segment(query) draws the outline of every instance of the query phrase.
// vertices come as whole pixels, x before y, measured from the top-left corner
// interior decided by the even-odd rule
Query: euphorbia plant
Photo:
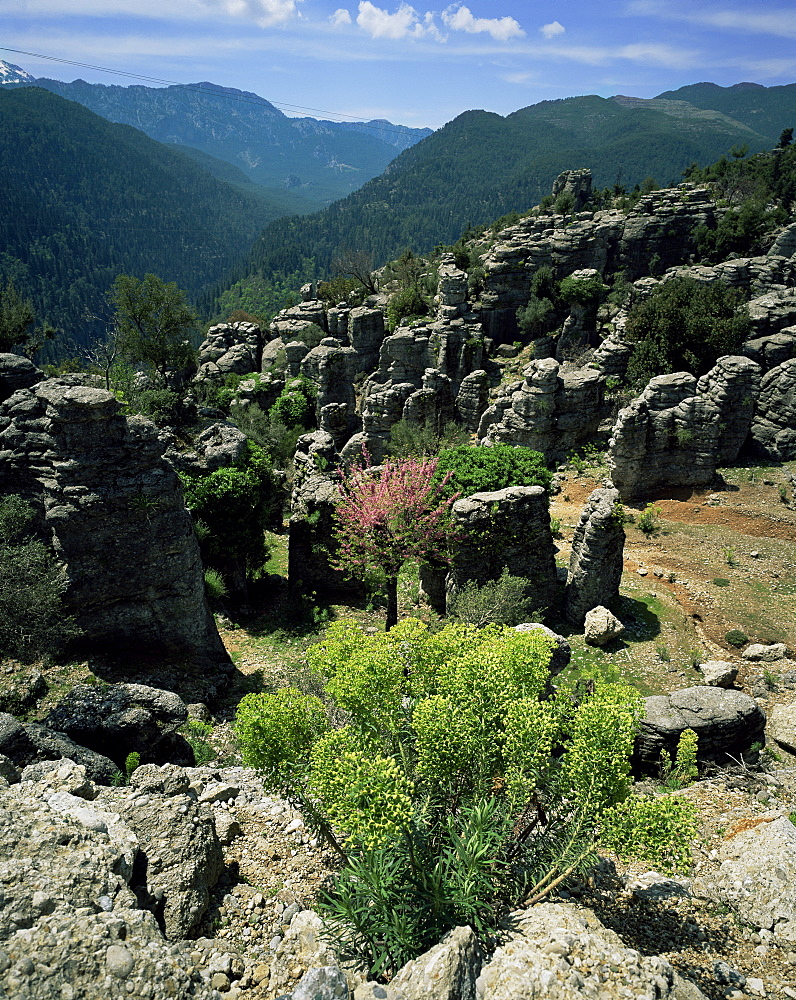
[[[343,476],[341,486],[342,497],[335,510],[335,536],[339,547],[335,565],[348,574],[365,580],[381,576],[387,595],[386,630],[397,624],[397,593],[399,573],[405,562],[415,559],[449,563],[447,548],[454,532],[451,510],[458,494],[448,497],[443,496],[447,477],[440,482],[434,482],[437,458],[389,458],[378,468],[369,468],[369,456],[365,450],[363,460],[353,464]]]

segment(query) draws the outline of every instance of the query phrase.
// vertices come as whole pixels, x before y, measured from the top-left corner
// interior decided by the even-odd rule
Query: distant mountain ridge
[[[272,203],[255,184],[224,182],[206,168],[215,166],[215,174],[236,169],[199,152],[194,157],[154,140],[130,126],[111,123],[78,104],[37,87],[0,87],[0,175],[3,179],[3,210],[0,214],[0,282],[10,277],[23,293],[32,298],[39,316],[59,328],[64,339],[78,345],[106,332],[108,316],[105,294],[118,273],[155,273],[167,281],[175,281],[194,297],[247,252],[255,238],[269,222],[285,212],[285,205]]]
[[[265,187],[291,190],[318,206],[345,196],[382,171],[397,154],[431,133],[431,129],[415,129],[383,121],[361,122],[340,122],[288,117],[267,100],[254,93],[221,86],[208,82],[163,87],[103,85],[77,80],[70,83],[44,78],[35,79],[18,67],[0,61],[0,84],[11,87],[36,85],[75,102],[113,122],[130,125],[161,142],[191,147],[237,166],[254,182]]]

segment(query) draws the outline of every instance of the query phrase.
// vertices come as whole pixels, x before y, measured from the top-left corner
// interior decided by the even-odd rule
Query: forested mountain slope
[[[248,271],[266,277],[297,272],[310,261],[309,270],[323,277],[335,255],[346,248],[369,252],[375,265],[395,256],[406,246],[422,252],[438,243],[453,243],[468,225],[482,225],[512,211],[526,211],[550,192],[553,180],[563,169],[590,166],[596,186],[619,184],[631,187],[651,175],[661,184],[677,181],[691,162],[709,163],[734,146],[747,145],[754,152],[770,146],[769,139],[726,117],[683,106],[681,102],[638,102],[589,96],[539,103],[504,117],[485,111],[468,111],[402,154],[379,176],[345,199],[310,217],[277,219],[256,244]],[[247,271],[239,271],[230,278],[239,280]]]
[[[768,87],[752,83],[741,83],[725,88],[712,83],[705,82],[687,86],[660,94],[659,98],[686,102],[698,108],[716,110],[754,129],[775,142],[783,129],[796,125],[796,84]]]
[[[34,84],[80,104],[111,121],[134,126],[160,142],[190,146],[240,167],[252,181],[265,187],[292,191],[307,199],[308,208],[320,206],[354,191],[369,179],[381,173],[397,153],[430,133],[430,129],[413,129],[384,121],[342,123],[305,118],[290,118],[265,99],[251,93],[206,82],[165,87],[129,86],[110,86],[77,80],[69,83],[41,77]],[[9,86],[29,85],[25,82]]]
[[[128,126],[113,124],[74,103],[38,88],[0,90],[0,175],[3,179],[3,211],[0,215],[0,278],[12,277],[23,294],[32,297],[39,316],[59,328],[62,340],[84,341],[104,330],[105,293],[119,272],[156,273],[164,280],[173,280],[194,296],[247,251],[256,235],[282,211],[254,189],[254,194],[216,179],[184,153],[170,149]]]

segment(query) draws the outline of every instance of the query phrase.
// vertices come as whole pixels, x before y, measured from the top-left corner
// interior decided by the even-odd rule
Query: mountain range
[[[160,87],[93,84],[79,79],[69,83],[46,78],[34,78],[19,67],[0,62],[0,83],[10,87],[37,86],[80,104],[112,122],[130,125],[159,141],[195,149],[238,167],[250,180],[266,188],[289,190],[305,199],[307,211],[347,195],[384,170],[397,154],[431,133],[431,129],[415,129],[381,120],[340,122],[288,116],[259,95],[206,82]]]

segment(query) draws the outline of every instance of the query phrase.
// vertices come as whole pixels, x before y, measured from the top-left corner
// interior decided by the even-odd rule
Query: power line
[[[339,119],[347,119],[360,124],[362,128],[404,135],[409,131],[415,131],[407,127],[392,127],[388,125],[376,125],[363,122],[355,116],[336,112],[331,112],[320,109],[266,100],[255,95],[250,97],[242,93],[236,94],[227,93],[222,90],[213,90],[193,84],[182,84],[176,81],[152,77],[49,55],[0,46],[0,51],[10,52],[59,63],[153,83],[179,87],[216,97],[263,106],[271,106],[281,110],[312,112]]]

